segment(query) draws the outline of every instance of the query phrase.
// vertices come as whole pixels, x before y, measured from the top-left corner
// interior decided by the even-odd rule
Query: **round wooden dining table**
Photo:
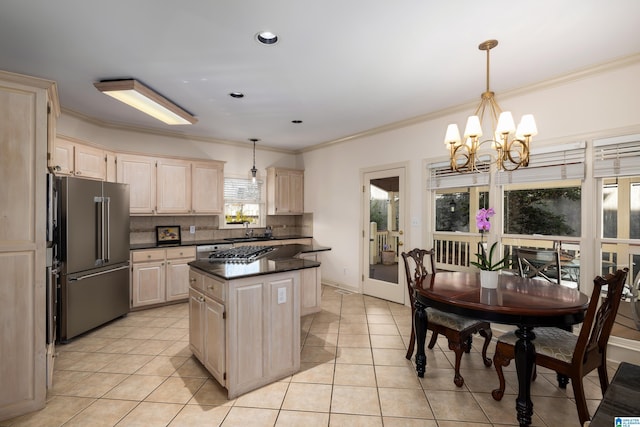
[[[515,347],[515,359],[519,391],[516,400],[517,419],[521,426],[530,425],[533,412],[533,406],[530,393],[531,381],[535,358],[535,327],[547,326],[566,327],[582,322],[588,305],[589,297],[577,290],[548,282],[506,274],[500,274],[497,289],[481,288],[479,272],[438,272],[427,276],[415,286],[415,311],[414,316],[417,352],[416,359],[416,369],[418,376],[424,377],[427,361],[424,349],[428,322],[425,307],[432,307],[444,311],[497,323],[508,324],[517,326],[516,334],[519,338]]]

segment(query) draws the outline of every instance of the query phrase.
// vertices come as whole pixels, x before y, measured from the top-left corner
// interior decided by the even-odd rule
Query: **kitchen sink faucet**
[[[250,222],[246,221],[243,223],[245,226],[245,236],[248,237],[252,237],[253,235],[253,229],[249,229],[249,223]]]

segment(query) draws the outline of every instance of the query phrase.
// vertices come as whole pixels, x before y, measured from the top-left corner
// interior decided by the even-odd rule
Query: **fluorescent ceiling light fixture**
[[[126,79],[124,80],[110,80],[97,82],[93,85],[100,91],[169,125],[195,124],[198,120],[192,115],[166,98],[134,79]]]

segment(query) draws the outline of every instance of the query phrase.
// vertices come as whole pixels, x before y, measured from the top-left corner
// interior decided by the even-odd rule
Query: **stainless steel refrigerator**
[[[60,269],[58,300],[57,338],[61,343],[128,313],[130,305],[129,270],[129,185],[66,177],[56,179],[56,185],[59,208],[58,215],[58,236],[57,240]]]

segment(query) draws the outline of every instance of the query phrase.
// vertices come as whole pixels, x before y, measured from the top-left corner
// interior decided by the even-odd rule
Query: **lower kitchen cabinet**
[[[217,381],[227,389],[229,399],[281,379],[298,371],[300,367],[300,272],[295,271],[256,276],[223,282],[208,275],[192,269],[190,273],[190,346],[193,353],[211,373]]]
[[[193,353],[203,364],[220,384],[224,385],[226,372],[225,357],[225,314],[223,305],[197,291],[190,289],[189,308],[190,346]]]
[[[195,247],[186,246],[182,247],[136,250],[131,252],[131,307],[134,308],[165,303],[174,301],[185,300],[189,297],[189,268],[188,263],[196,259]]]

